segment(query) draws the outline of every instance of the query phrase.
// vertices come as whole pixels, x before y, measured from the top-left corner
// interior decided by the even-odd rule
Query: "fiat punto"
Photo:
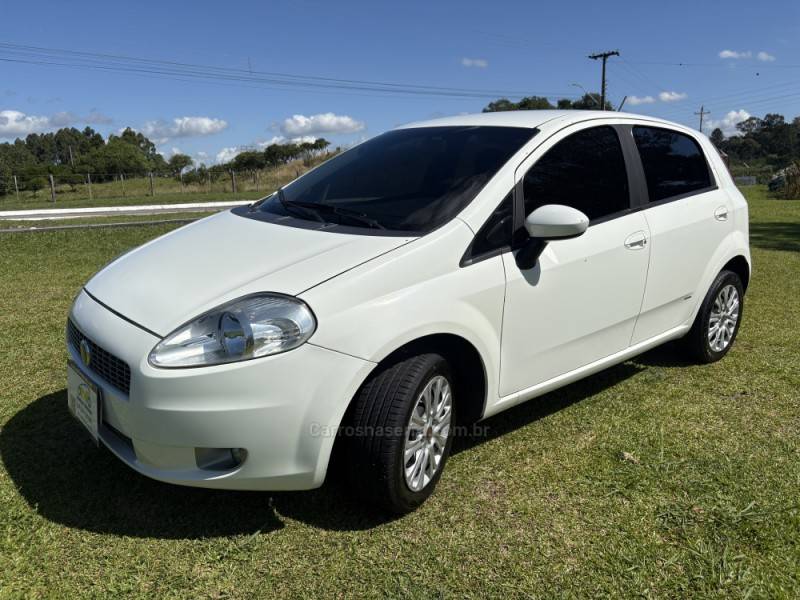
[[[703,363],[719,360],[729,351],[737,335],[750,274],[747,205],[708,138],[686,127],[647,117],[608,112],[522,111],[461,116],[407,125],[378,136],[336,156],[266,198],[179,228],[119,257],[90,279],[73,303],[67,323],[69,408],[95,440],[141,474],[175,484],[229,489],[298,490],[322,485],[334,447],[347,458],[342,463],[359,493],[398,514],[414,509],[431,494],[445,467],[454,437],[461,428],[679,337],[687,352]]]

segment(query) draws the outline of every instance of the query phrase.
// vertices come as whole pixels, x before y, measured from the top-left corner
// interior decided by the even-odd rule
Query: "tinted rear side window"
[[[696,141],[688,135],[665,129],[635,126],[632,131],[642,162],[648,187],[650,203],[712,187],[711,179],[705,156]]]
[[[579,131],[560,141],[535,163],[525,176],[523,183],[526,215],[544,204],[563,204],[580,210],[593,221],[630,208],[629,189],[624,157],[618,136],[612,127],[602,126]]]

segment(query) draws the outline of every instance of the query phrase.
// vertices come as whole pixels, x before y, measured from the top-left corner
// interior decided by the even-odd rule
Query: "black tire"
[[[419,491],[413,491],[406,482],[403,457],[409,421],[420,394],[431,380],[438,375],[446,378],[452,392],[454,388],[451,371],[445,359],[437,354],[431,353],[408,357],[379,368],[360,389],[353,403],[349,425],[344,428],[347,461],[346,470],[354,491],[394,514],[404,514],[414,510],[431,495],[444,469],[452,444],[456,401],[453,397],[450,430],[438,468],[428,484]]]
[[[744,299],[744,291],[742,281],[736,273],[724,269],[715,279],[702,303],[691,329],[684,339],[685,347],[692,358],[701,363],[710,363],[718,361],[729,352],[736,338],[743,317]],[[738,315],[730,340],[722,350],[715,350],[710,343],[708,334],[712,310],[716,299],[721,290],[729,285],[734,286],[738,295],[739,304]]]

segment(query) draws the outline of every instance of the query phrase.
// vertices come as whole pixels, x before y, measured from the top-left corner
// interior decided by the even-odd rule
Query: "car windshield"
[[[253,206],[253,211],[341,225],[424,234],[449,221],[471,201],[498,170],[535,134],[536,130],[528,128],[478,126],[449,126],[400,129],[385,133],[333,158],[271,196]]]

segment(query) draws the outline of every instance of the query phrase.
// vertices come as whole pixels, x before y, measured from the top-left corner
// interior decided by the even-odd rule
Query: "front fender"
[[[463,222],[456,220],[444,230],[423,238],[399,250],[364,264],[334,279],[300,294],[317,315],[318,327],[310,342],[315,344],[377,363],[402,346],[421,337],[434,334],[452,334],[465,339],[478,350],[486,369],[487,385],[490,395],[496,394],[499,365],[500,337],[505,289],[505,274],[500,255],[466,267],[458,267],[460,258],[472,239],[473,233]]]

